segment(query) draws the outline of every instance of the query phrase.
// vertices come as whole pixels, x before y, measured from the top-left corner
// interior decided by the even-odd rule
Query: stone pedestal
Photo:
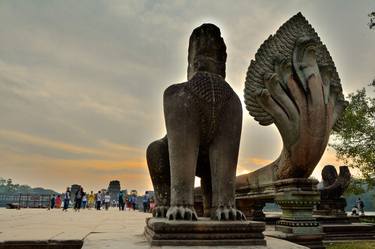
[[[313,211],[315,205],[319,204],[320,198],[320,193],[316,190],[317,181],[303,178],[293,178],[291,179],[286,179],[275,182],[276,191],[275,202],[282,208],[282,215],[280,220],[276,224],[274,236],[288,240],[292,242],[306,246],[310,248],[319,249],[325,248],[322,243],[323,238],[323,234],[321,226],[312,215]]]
[[[321,199],[320,203],[317,206],[313,213],[317,220],[321,222],[322,223],[328,223],[345,224],[349,224],[351,223],[345,211],[345,208],[347,204],[345,198],[340,198],[336,199],[331,199],[325,200]]]
[[[261,222],[249,221],[213,221],[207,218],[201,218],[197,221],[170,221],[166,219],[156,218],[147,218],[144,234],[151,246],[233,246],[241,246],[262,245],[266,245],[266,240],[265,242],[263,232],[265,229],[265,224]]]

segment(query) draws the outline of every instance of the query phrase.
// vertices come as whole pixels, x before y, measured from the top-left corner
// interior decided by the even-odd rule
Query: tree
[[[363,177],[370,186],[374,186],[375,168],[375,99],[367,95],[365,87],[364,88],[348,95],[349,104],[342,116],[341,123],[342,121],[341,128],[339,131],[333,133],[333,143],[330,144],[336,151],[338,158],[344,161],[348,166],[359,169]]]
[[[357,196],[361,195],[365,193],[370,190],[370,188],[364,179],[353,177],[350,182],[349,186],[348,187],[345,191],[344,196],[347,197],[352,195]]]
[[[372,12],[368,15],[370,19],[370,23],[369,21],[368,25],[370,29],[375,29],[375,11]]]

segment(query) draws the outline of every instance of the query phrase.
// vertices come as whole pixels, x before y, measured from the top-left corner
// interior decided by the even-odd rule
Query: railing
[[[11,195],[5,194],[0,194],[0,207],[5,207],[10,204],[15,205],[19,208],[46,208],[50,207],[50,205],[51,195],[46,195],[24,194],[15,194]]]

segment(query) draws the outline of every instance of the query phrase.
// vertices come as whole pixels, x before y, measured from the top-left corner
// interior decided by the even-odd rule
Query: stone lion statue
[[[196,176],[201,177],[201,186],[203,194],[205,215],[217,220],[238,220],[245,219],[244,215],[235,208],[235,181],[242,122],[242,109],[240,100],[225,79],[226,47],[218,27],[212,24],[203,24],[192,32],[189,43],[188,58],[188,81],[183,83],[171,85],[164,91],[164,114],[167,132],[165,137],[150,144],[147,149],[147,161],[155,193],[156,206],[153,213],[154,217],[166,217],[171,220],[197,220],[197,215],[194,209],[194,181]]]

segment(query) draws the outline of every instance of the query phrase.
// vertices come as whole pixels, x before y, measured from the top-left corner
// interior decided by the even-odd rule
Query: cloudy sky
[[[242,99],[246,69],[260,44],[284,22],[300,10],[310,22],[326,44],[336,64],[346,94],[364,86],[375,76],[375,32],[371,32],[367,26],[369,12],[375,10],[374,1],[220,1],[122,1],[75,1],[38,1],[1,0],[0,5],[0,176],[13,179],[19,183],[52,188],[58,191],[73,183],[80,183],[89,190],[106,187],[111,179],[120,179],[123,188],[143,190],[152,188],[145,160],[145,149],[149,143],[165,134],[162,106],[162,92],[170,84],[184,81],[186,77],[188,39],[192,29],[205,22],[214,23],[220,27],[227,46],[228,57],[227,68],[227,80]],[[281,150],[281,140],[276,127],[261,127],[245,113],[244,117],[238,173],[249,172],[275,159]],[[328,149],[318,167],[330,163],[336,164],[334,152]]]

